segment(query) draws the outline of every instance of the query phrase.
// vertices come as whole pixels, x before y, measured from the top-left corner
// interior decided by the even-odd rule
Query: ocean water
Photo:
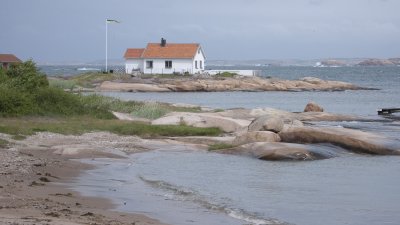
[[[116,205],[116,210],[143,213],[167,223],[179,225],[265,224],[330,225],[350,224],[355,225],[391,225],[400,224],[400,156],[375,156],[354,154],[334,146],[321,144],[314,147],[337,153],[337,157],[325,160],[301,162],[272,162],[237,156],[219,154],[186,146],[177,146],[161,147],[154,151],[130,155],[128,159],[120,160],[97,159],[88,161],[99,166],[95,169],[88,171],[76,180],[74,188],[85,195],[107,197],[113,200]],[[361,115],[370,121],[330,122],[315,123],[316,126],[341,126],[383,134],[400,144],[400,116],[396,114],[383,117],[377,115],[376,108],[400,106],[400,67],[351,67],[329,68],[299,67],[264,67],[263,72],[264,76],[292,79],[309,76],[325,79],[346,81],[362,86],[380,89],[373,90],[334,92],[251,92],[199,93],[102,93],[128,100],[145,100],[196,104],[218,108],[245,108],[270,107],[301,112],[308,101],[313,100],[323,106],[328,112]]]

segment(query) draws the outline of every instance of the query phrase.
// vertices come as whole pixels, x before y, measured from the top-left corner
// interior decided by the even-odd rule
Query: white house
[[[124,56],[125,60],[125,67],[126,73],[131,74],[136,71],[139,71],[145,74],[168,74],[179,73],[183,74],[187,73],[192,74],[203,72],[205,67],[205,56],[201,47],[200,44],[192,43],[181,44],[175,43],[166,43],[166,39],[161,39],[161,43],[148,43],[146,48],[128,48],[126,51]]]

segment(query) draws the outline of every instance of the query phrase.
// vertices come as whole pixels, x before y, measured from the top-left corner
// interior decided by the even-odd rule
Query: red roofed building
[[[0,54],[0,67],[4,69],[8,69],[10,64],[15,63],[21,63],[22,61],[14,55],[12,54]]]
[[[192,74],[199,73],[204,71],[205,63],[205,56],[200,45],[195,43],[184,44],[166,43],[166,39],[161,39],[161,43],[151,43],[147,44],[146,48],[128,48],[124,55],[126,62],[125,66],[126,72],[130,74],[136,71],[146,74],[168,74],[179,73],[183,74],[187,73]]]

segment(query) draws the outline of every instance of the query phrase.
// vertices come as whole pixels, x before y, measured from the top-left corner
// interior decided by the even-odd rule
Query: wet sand
[[[95,142],[101,145],[103,141],[110,140],[110,146],[118,142],[123,143],[125,136],[113,141],[118,136],[106,133],[88,134],[80,136],[66,136],[46,133],[29,137],[25,140],[19,141],[14,141],[8,135],[0,134],[1,138],[14,142],[0,148],[0,224],[34,224],[38,225],[51,224],[69,225],[76,224],[108,224],[119,225],[126,224],[145,225],[149,224],[158,225],[165,224],[143,215],[111,211],[114,207],[111,201],[100,198],[84,197],[69,189],[74,178],[78,176],[81,172],[92,168],[92,166],[70,159],[75,159],[95,157],[103,157],[107,155],[111,157],[122,157],[108,152],[104,149],[100,149],[100,154],[90,153],[84,150],[82,154],[57,154],[61,147],[70,142],[77,149],[80,143],[82,149],[96,148]],[[139,151],[143,151],[144,149],[135,148]],[[133,147],[124,145],[127,149]]]

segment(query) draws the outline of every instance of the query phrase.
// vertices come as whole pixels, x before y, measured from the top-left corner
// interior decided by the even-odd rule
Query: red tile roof
[[[141,58],[141,56],[143,52],[146,49],[140,48],[141,49],[137,48],[128,48],[125,53],[124,58]]]
[[[180,44],[170,43],[172,44],[167,43],[165,46],[161,46],[160,43],[149,43],[146,48],[142,55],[142,58],[174,58],[172,59],[180,58],[189,59],[194,57],[199,47],[199,44],[191,43],[193,44]]]
[[[22,61],[15,56],[16,55],[10,54],[0,54],[0,62],[5,63],[5,62],[7,63],[20,62]]]

